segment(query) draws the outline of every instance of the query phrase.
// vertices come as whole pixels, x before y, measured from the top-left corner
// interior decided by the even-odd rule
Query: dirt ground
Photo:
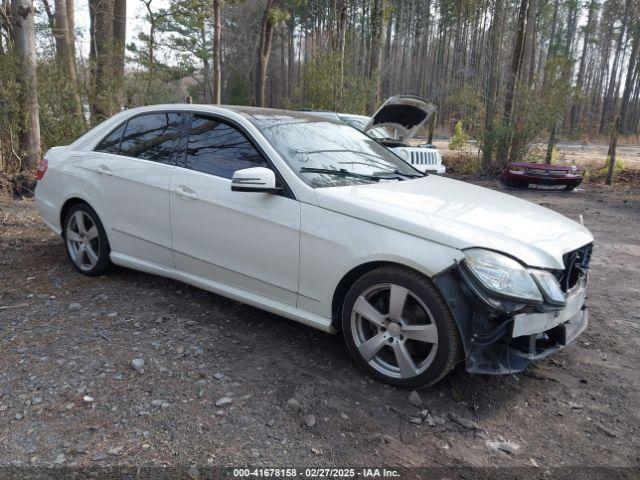
[[[607,157],[608,145],[604,143],[573,142],[563,141],[556,144],[556,163],[574,165],[592,170],[597,170],[607,165]],[[624,144],[618,146],[616,156],[618,164],[623,165],[625,169],[635,171],[640,170],[640,145],[634,144]],[[531,158],[527,161],[542,162],[548,146],[544,143],[534,143],[530,150]],[[450,155],[456,155],[455,151],[449,150],[448,140],[434,140],[434,144],[441,151],[444,158]],[[477,154],[477,143],[470,143],[463,148],[470,153]]]
[[[514,376],[471,376],[460,368],[435,387],[419,393],[423,405],[416,407],[409,400],[410,393],[375,382],[355,367],[340,336],[329,335],[227,299],[169,280],[121,268],[94,280],[77,274],[68,261],[61,239],[48,231],[38,219],[32,199],[0,204],[0,465],[55,466],[143,465],[186,467],[190,465],[333,466],[640,466],[640,203],[637,196],[589,187],[575,194],[510,192],[576,219],[580,213],[596,238],[589,292],[590,326],[574,345]],[[491,447],[490,442],[511,442],[511,453]],[[138,371],[131,364],[135,358],[145,363]]]

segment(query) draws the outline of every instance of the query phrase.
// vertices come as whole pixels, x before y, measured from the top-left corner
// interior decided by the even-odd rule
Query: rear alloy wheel
[[[72,207],[67,214],[63,234],[67,249],[68,256],[76,269],[84,275],[95,276],[103,273],[112,265],[109,258],[110,248],[103,227],[95,211],[85,204],[77,204]]]
[[[436,288],[426,279],[414,271],[397,267],[384,267],[368,273],[355,283],[346,296],[342,320],[344,335],[350,350],[359,365],[375,377],[387,383],[404,388],[419,388],[435,384],[451,370],[457,358],[460,346],[458,332],[450,312]]]

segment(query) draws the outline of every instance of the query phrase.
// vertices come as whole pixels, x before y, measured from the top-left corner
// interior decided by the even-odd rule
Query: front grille
[[[556,277],[558,280],[563,291],[567,292],[577,284],[582,276],[585,275],[589,268],[593,245],[594,244],[588,244],[583,247],[567,253],[563,256],[564,270],[556,273]]]
[[[410,151],[410,163],[413,165],[437,165],[440,163],[439,158],[439,153],[435,150],[423,149],[425,150],[414,150]]]

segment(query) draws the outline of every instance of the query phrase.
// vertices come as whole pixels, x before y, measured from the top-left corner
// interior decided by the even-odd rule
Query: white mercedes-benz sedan
[[[64,239],[70,261],[80,273],[91,276],[104,274],[112,263],[182,281],[328,332],[341,331],[356,362],[374,377],[399,387],[416,388],[435,384],[460,362],[474,373],[509,373],[523,370],[530,361],[540,359],[570,343],[587,327],[585,292],[593,237],[584,226],[543,207],[491,190],[434,175],[423,174],[371,138],[344,123],[289,111],[242,107],[198,105],[161,105],[125,110],[96,127],[70,145],[49,149],[38,170],[37,203],[44,222]]]

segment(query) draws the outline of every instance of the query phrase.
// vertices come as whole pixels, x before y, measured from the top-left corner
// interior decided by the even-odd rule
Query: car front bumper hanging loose
[[[501,311],[487,304],[470,284],[459,264],[434,277],[434,281],[444,296],[453,314],[459,329],[466,356],[466,368],[470,373],[493,374],[521,373],[532,361],[543,359],[573,342],[586,329],[588,322],[588,311],[585,305],[586,291],[586,274],[566,295],[566,305],[561,309],[549,310],[544,305],[537,307],[528,307],[515,313]]]

